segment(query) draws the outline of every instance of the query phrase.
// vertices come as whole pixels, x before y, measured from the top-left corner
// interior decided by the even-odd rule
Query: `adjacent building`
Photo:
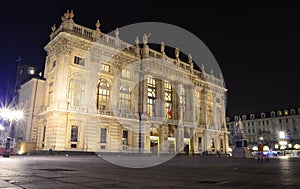
[[[160,52],[149,48],[145,35],[142,45],[137,38],[135,46],[120,40],[118,28],[115,32],[115,36],[107,35],[100,31],[100,24],[98,20],[95,29],[90,29],[77,24],[73,20],[74,12],[66,12],[62,17],[62,22],[58,28],[53,25],[49,43],[45,47],[47,54],[45,64],[44,79],[32,79],[21,86],[19,104],[28,108],[29,116],[22,127],[23,131],[16,132],[20,139],[36,144],[35,150],[46,151],[50,150],[61,151],[137,153],[141,152],[154,154],[175,153],[198,154],[203,152],[212,153],[228,153],[228,135],[225,116],[225,95],[227,90],[224,86],[223,78],[217,78],[213,74],[206,73],[204,69],[196,70],[191,55],[188,56],[188,62],[181,61],[179,57],[179,49],[175,48],[174,57],[168,57],[164,51],[165,47],[162,42]]]
[[[269,146],[272,150],[285,149],[291,149],[300,144],[300,108],[292,108],[290,109],[279,110],[268,112],[255,113],[244,115],[236,115],[231,118],[227,117],[227,128],[230,133],[230,138],[229,140],[230,146],[233,146],[233,137],[235,136],[237,128],[236,126],[240,118],[243,125],[243,130],[247,137],[248,141],[248,145],[251,150],[255,146],[260,142]]]

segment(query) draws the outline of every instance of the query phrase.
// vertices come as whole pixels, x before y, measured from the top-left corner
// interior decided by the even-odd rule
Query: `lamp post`
[[[283,150],[283,154],[285,155],[285,151],[287,143],[285,133],[284,131],[279,131],[279,142],[280,150]]]
[[[17,121],[23,118],[23,112],[19,110],[14,110],[6,108],[1,108],[0,111],[0,117],[4,120],[8,120],[9,122],[9,136],[7,138],[4,152],[3,157],[9,157],[10,155],[10,143],[12,138],[10,137],[12,133],[11,126],[13,121]]]

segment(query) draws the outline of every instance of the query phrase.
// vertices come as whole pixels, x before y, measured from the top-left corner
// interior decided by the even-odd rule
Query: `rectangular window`
[[[85,66],[85,59],[81,57],[75,56],[74,59],[74,64],[81,65],[81,66]]]
[[[105,64],[101,64],[101,70],[106,72],[110,72],[110,65]]]
[[[125,78],[131,78],[131,74],[130,76],[131,72],[129,70],[125,69],[123,70],[122,71],[122,77]]]
[[[106,143],[107,139],[107,129],[105,128],[101,128],[100,139],[100,143]]]
[[[123,135],[122,142],[123,140],[123,145],[128,145],[128,131],[123,131]]]
[[[52,66],[53,67],[57,66],[56,65],[56,60],[54,60]]]
[[[71,142],[78,142],[78,126],[72,126],[71,129]]]
[[[32,132],[32,140],[37,140],[38,134],[38,128],[34,128]]]
[[[42,141],[42,148],[44,148],[45,139],[46,133],[46,126],[44,126],[43,134]]]
[[[50,84],[49,82],[49,86],[48,99],[48,106],[52,101],[53,87],[53,82],[51,82]]]

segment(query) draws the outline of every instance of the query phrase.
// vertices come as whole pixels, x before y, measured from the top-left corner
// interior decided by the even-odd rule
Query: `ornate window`
[[[156,81],[153,77],[149,76],[147,80],[148,85],[147,94],[147,111],[148,115],[153,116],[155,116],[156,115],[155,108],[156,89]]]
[[[125,78],[129,78],[127,79],[131,78],[131,71],[129,69],[125,69],[123,70],[122,71],[122,77]]]
[[[107,129],[105,128],[101,128],[100,135],[100,143],[106,143],[107,141]]]
[[[78,126],[74,126],[74,124],[71,128],[71,140],[70,138],[71,142],[78,142]]]
[[[127,115],[130,111],[130,89],[128,85],[123,85],[122,87],[121,85],[119,96],[119,110],[122,116],[123,115]]]
[[[79,77],[74,77],[74,78],[70,80],[70,86],[69,93],[70,105],[73,106],[78,106],[76,107],[83,105],[84,95],[85,87],[85,83],[83,79]]]
[[[106,72],[110,72],[110,65],[106,64],[101,64],[101,70]]]
[[[81,57],[75,56],[74,57],[74,64],[81,65],[81,66],[85,66],[85,59]]]
[[[124,145],[128,145],[128,131],[127,130],[123,130],[122,143]]]
[[[171,82],[165,81],[164,85],[165,91],[165,107],[166,117],[168,118],[172,118],[172,85],[169,83]]]
[[[101,78],[99,81],[97,88],[97,110],[100,111],[107,110],[108,104],[109,106],[110,92],[110,86],[106,79]]]
[[[185,110],[186,102],[186,90],[184,86],[182,85],[180,85],[180,107],[182,112],[186,111]]]

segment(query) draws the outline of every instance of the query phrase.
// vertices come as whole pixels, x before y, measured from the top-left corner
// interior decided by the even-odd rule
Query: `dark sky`
[[[174,2],[164,6],[162,1],[90,1],[74,0],[70,1],[60,0],[52,1],[40,1],[36,3],[32,1],[12,1],[1,3],[0,12],[0,57],[0,94],[2,98],[13,91],[18,56],[22,57],[24,63],[44,64],[46,54],[43,48],[49,40],[50,28],[52,24],[59,25],[61,16],[68,9],[73,9],[75,14],[74,21],[79,24],[94,29],[95,20],[100,19],[102,32],[108,33],[116,28],[135,23],[152,21],[172,24],[185,29],[194,34],[205,43],[212,53],[221,67],[228,90],[227,97],[227,115],[266,111],[296,107],[300,107],[299,76],[300,29],[300,12],[298,6],[286,3],[277,4],[272,1],[256,2],[251,0],[251,4],[244,3],[240,4],[236,3],[224,4],[202,2],[199,6],[195,2],[183,1],[179,3]]]

